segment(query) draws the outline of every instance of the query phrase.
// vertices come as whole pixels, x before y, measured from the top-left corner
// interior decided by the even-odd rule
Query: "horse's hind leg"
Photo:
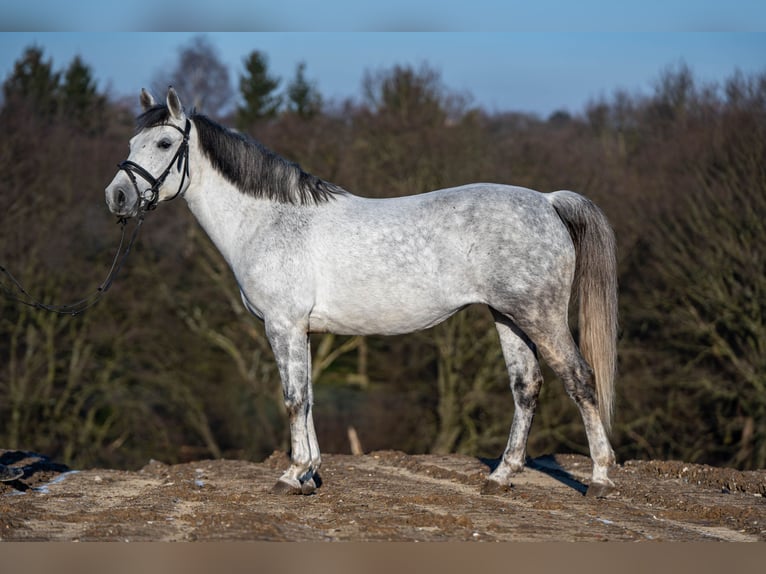
[[[493,314],[509,376],[515,406],[513,420],[507,445],[500,462],[489,478],[484,492],[490,492],[497,489],[511,486],[511,476],[523,470],[525,463],[526,445],[543,379],[538,363],[534,346],[524,333],[506,316],[492,309]]]
[[[599,414],[593,370],[584,359],[573,340],[564,316],[560,320],[549,323],[552,331],[531,329],[527,331],[537,344],[544,359],[562,381],[566,391],[577,405],[583,420],[593,463],[592,480],[587,492],[588,496],[604,497],[616,487],[608,476],[608,470],[615,462],[615,457]]]

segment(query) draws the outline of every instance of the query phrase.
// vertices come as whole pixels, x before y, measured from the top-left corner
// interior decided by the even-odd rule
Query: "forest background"
[[[366,72],[360,100],[325,102],[302,63],[291,79],[272,77],[266,54],[253,49],[235,81],[209,41],[200,36],[180,50],[172,76],[159,75],[153,87],[157,98],[173,83],[187,105],[245,132],[310,172],[358,194],[373,197],[393,197],[478,181],[504,182],[544,191],[571,189],[587,195],[604,209],[617,234],[620,292],[619,375],[613,441],[619,460],[638,458],[676,459],[749,469],[766,467],[766,124],[766,72],[748,76],[736,70],[723,83],[701,84],[683,63],[658,71],[652,94],[615,93],[591,102],[579,113],[557,112],[547,117],[473,107],[469,94],[454,92],[427,63]],[[261,460],[276,449],[288,450],[289,437],[277,370],[260,323],[244,312],[235,282],[219,254],[182,204],[168,204],[151,213],[127,262],[106,299],[80,317],[58,316],[0,298],[0,447],[41,452],[74,467],[139,468],[152,458],[170,463],[210,457]],[[139,99],[120,101],[98,92],[90,67],[79,57],[58,69],[39,46],[28,47],[3,83],[0,128],[0,262],[41,300],[66,303],[92,291],[106,275],[120,234],[103,201],[103,190],[126,155]],[[365,451],[386,449],[499,457],[507,438],[514,406],[493,324],[486,308],[468,309],[431,330],[400,337],[313,336],[316,423],[320,444],[325,452],[350,452],[348,429],[354,429]],[[588,451],[578,411],[549,370],[529,441],[529,454]],[[5,277],[2,290],[14,292]]]

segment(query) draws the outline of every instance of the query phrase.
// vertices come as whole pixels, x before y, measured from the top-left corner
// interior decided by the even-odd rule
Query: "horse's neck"
[[[269,201],[252,198],[242,193],[232,184],[210,167],[206,166],[186,192],[185,197],[192,213],[232,268],[236,266],[236,255],[240,254],[246,242],[251,242],[258,229],[265,229],[267,222],[274,216]]]

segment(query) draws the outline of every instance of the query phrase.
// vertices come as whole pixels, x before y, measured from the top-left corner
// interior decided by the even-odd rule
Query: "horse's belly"
[[[436,302],[437,297],[422,298],[412,293],[401,299],[388,292],[384,297],[374,293],[368,293],[363,296],[339,300],[318,301],[308,318],[311,332],[329,332],[348,335],[391,335],[408,333],[428,328],[441,322],[465,306],[468,302]]]

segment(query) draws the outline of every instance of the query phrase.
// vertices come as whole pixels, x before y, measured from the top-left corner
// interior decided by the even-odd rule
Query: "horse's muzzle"
[[[114,181],[105,189],[105,197],[107,205],[111,213],[120,217],[132,217],[136,215],[138,211],[140,203],[140,199],[135,191],[128,181],[122,182]]]

